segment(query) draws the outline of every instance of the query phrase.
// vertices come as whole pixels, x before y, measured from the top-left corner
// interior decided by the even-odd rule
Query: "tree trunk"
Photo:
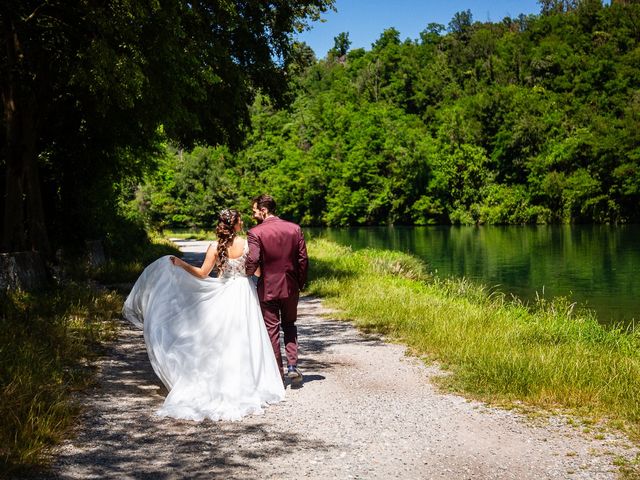
[[[35,96],[32,96],[22,114],[23,152],[24,177],[26,196],[26,207],[30,245],[32,250],[40,252],[45,259],[51,254],[46,227],[38,167],[37,136],[39,122],[37,118]]]
[[[37,116],[36,97],[31,82],[22,70],[25,63],[14,21],[7,15],[3,15],[3,33],[8,63],[2,84],[2,97],[4,113],[6,146],[6,164],[5,205],[1,246],[4,251],[36,250],[47,256],[51,253],[46,230],[39,177],[37,166]]]

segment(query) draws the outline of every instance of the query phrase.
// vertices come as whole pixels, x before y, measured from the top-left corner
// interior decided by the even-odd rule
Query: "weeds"
[[[70,391],[84,387],[91,378],[89,364],[104,341],[114,338],[116,331],[116,321],[122,307],[122,297],[112,292],[96,292],[75,283],[62,288],[39,294],[20,292],[4,293],[0,299],[0,415],[3,420],[0,424],[0,470],[10,474],[39,467],[46,457],[47,448],[61,440],[71,423],[78,408],[70,400]]]
[[[135,246],[117,261],[112,261],[94,271],[88,271],[78,261],[67,270],[68,274],[60,285],[49,291],[40,293],[12,292],[0,294],[0,419],[0,472],[9,476],[28,470],[40,468],[46,461],[49,448],[60,441],[68,431],[78,410],[70,394],[73,390],[82,389],[92,380],[91,362],[102,350],[102,344],[115,337],[124,297],[116,292],[89,286],[86,276],[103,283],[133,282],[148,263],[165,254],[178,252],[174,245],[163,239],[157,237]]]

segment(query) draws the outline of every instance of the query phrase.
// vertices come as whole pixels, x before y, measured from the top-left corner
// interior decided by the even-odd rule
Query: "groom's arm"
[[[247,234],[247,239],[249,247],[249,252],[246,261],[246,274],[250,276],[254,274],[259,266],[260,256],[260,244],[258,239],[256,235],[250,231]]]
[[[300,290],[304,288],[307,280],[308,264],[308,258],[306,244],[302,230],[298,227],[298,239],[297,246],[298,250],[297,254],[298,260],[298,279]]]

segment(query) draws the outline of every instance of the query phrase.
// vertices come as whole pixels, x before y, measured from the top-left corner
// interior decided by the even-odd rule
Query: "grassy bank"
[[[0,293],[0,419],[0,478],[39,469],[46,465],[49,449],[68,434],[80,406],[73,402],[72,392],[86,387],[94,377],[90,362],[102,353],[102,345],[115,337],[123,303],[124,296],[108,289],[92,287],[96,282],[125,284],[134,281],[146,265],[162,255],[178,252],[175,246],[161,238],[151,238],[149,242],[132,249],[124,259],[110,261],[95,271],[88,271],[78,263],[67,270],[74,276],[75,280],[43,292],[33,293],[20,292]]]
[[[216,239],[215,227],[213,230],[195,229],[182,229],[176,230],[166,229],[162,231],[162,236],[165,238],[174,238],[184,240],[193,240]]]
[[[147,244],[139,246],[123,259],[111,260],[93,271],[89,272],[89,276],[104,285],[123,283],[133,283],[137,278],[145,267],[161,256],[170,254],[175,255],[180,255],[180,250],[169,240],[159,235],[151,234]]]
[[[562,410],[577,414],[588,423],[602,418],[640,440],[640,334],[603,328],[589,312],[578,310],[566,300],[539,300],[536,305],[526,306],[464,280],[441,279],[430,276],[419,259],[397,252],[367,250],[355,251],[324,240],[311,240],[309,246],[312,269],[309,292],[324,297],[328,305],[339,308],[343,317],[352,320],[361,328],[386,334],[408,345],[415,353],[439,362],[452,373],[440,380],[445,387],[485,401],[507,405],[519,403],[548,410]]]
[[[105,341],[114,337],[116,330],[115,318],[119,316],[122,306],[122,297],[112,292],[95,292],[84,286],[74,284],[44,293],[34,294],[19,292],[4,294],[0,301],[0,419],[0,470],[8,475],[36,468],[46,462],[46,452],[48,447],[60,441],[70,427],[77,408],[69,398],[73,390],[85,387],[92,377],[89,362],[98,354],[100,345]]]

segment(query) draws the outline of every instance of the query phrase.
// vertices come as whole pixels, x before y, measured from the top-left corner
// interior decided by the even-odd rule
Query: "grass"
[[[164,255],[180,255],[179,249],[171,242],[165,238],[158,236],[150,236],[149,243],[135,251],[130,260],[111,260],[100,267],[88,273],[91,278],[103,284],[109,285],[119,283],[133,283],[137,278],[145,267],[158,258]]]
[[[0,409],[0,471],[9,476],[38,468],[45,464],[48,448],[61,440],[67,432],[79,408],[70,399],[71,391],[85,387],[93,375],[88,363],[98,354],[100,344],[116,335],[116,321],[122,307],[122,297],[112,292],[96,292],[76,283],[47,292],[36,294],[21,292],[4,293],[0,300]]]
[[[628,459],[620,457],[614,460],[614,464],[619,467],[619,478],[622,480],[631,480],[640,478],[640,455],[638,455],[633,459]]]
[[[17,292],[0,293],[0,419],[0,475],[9,477],[40,470],[46,466],[50,449],[69,433],[79,409],[72,396],[73,391],[84,388],[92,382],[95,375],[90,363],[102,353],[102,344],[115,338],[124,299],[122,295],[104,288],[97,288],[85,280],[89,278],[100,283],[129,283],[134,281],[146,265],[160,256],[178,252],[174,245],[160,237],[152,237],[145,244],[137,245],[128,252],[128,260],[111,261],[95,271],[87,271],[77,262],[68,271],[75,280],[47,291],[36,293]]]
[[[189,229],[173,230],[167,229],[162,232],[162,236],[166,238],[175,238],[183,240],[199,240],[212,239],[216,238],[215,230],[210,231],[201,229]]]
[[[443,387],[490,402],[505,405],[522,404],[550,411],[564,411],[592,421],[606,419],[611,425],[624,431],[637,441],[640,437],[640,333],[602,327],[589,311],[578,309],[566,299],[539,299],[535,305],[528,306],[465,280],[443,279],[429,275],[420,260],[402,253],[367,249],[355,251],[324,240],[311,240],[308,245],[312,267],[309,292],[323,297],[329,305],[340,309],[344,318],[353,320],[362,329],[383,333],[408,345],[414,353],[445,365],[452,373],[439,380]]]

